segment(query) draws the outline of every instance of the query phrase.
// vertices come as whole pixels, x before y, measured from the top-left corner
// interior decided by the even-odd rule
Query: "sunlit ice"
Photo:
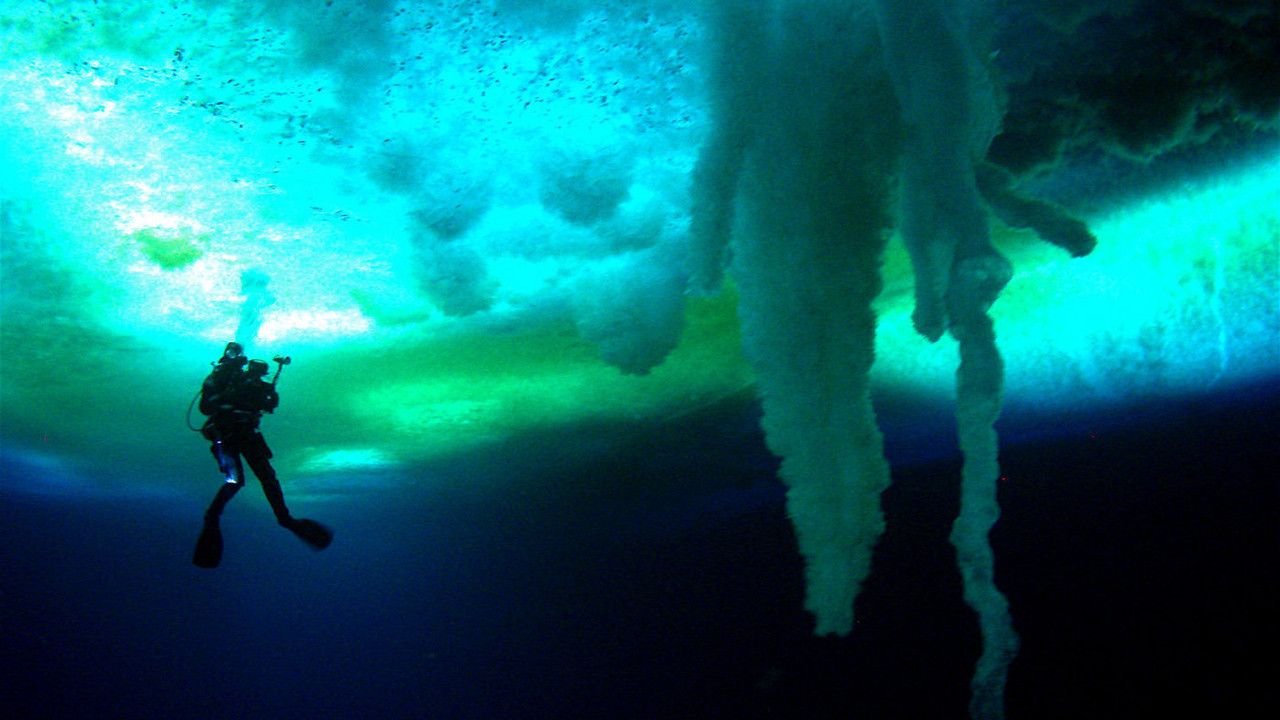
[[[671,262],[687,225],[686,178],[705,128],[693,40],[672,40],[685,61],[659,76],[626,77],[585,48],[547,59],[535,43],[476,42],[467,56],[444,54],[446,43],[465,43],[464,32],[402,41],[434,52],[430,75],[447,79],[411,104],[408,87],[429,72],[404,65],[371,72],[371,86],[358,88],[318,66],[271,74],[297,49],[288,35],[225,10],[171,28],[190,35],[179,49],[142,37],[136,47],[108,47],[87,31],[67,31],[63,52],[49,37],[5,58],[0,86],[12,110],[3,120],[5,444],[93,464],[102,426],[139,422],[132,436],[182,441],[182,408],[217,349],[235,333],[244,301],[242,274],[255,268],[270,280],[251,354],[290,353],[299,361],[284,374],[282,410],[268,421],[278,444],[300,448],[282,462],[291,476],[416,461],[515,437],[527,430],[603,420],[661,419],[750,388],[754,378],[739,349],[732,282],[717,296],[680,298],[678,342],[661,363],[642,374],[623,372],[602,358],[602,347],[636,330],[627,309],[648,304],[638,269]],[[1008,364],[1010,402],[1055,407],[1121,400],[1145,393],[1180,393],[1275,373],[1278,162],[1274,154],[1090,218],[1100,249],[1080,262],[1032,242],[1026,232],[996,228],[996,241],[1015,263],[1014,281],[992,309]],[[955,360],[954,343],[927,344],[910,328],[910,274],[897,241],[889,245],[874,380],[885,393],[908,392],[948,402]],[[572,165],[581,156],[628,166],[616,211],[590,223],[574,222],[538,196],[549,164]],[[413,218],[427,214],[444,227],[457,261],[429,269]],[[645,92],[641,80],[677,91],[646,128],[626,97]],[[232,32],[258,65],[229,51],[199,50],[198,38]],[[602,289],[630,284],[641,289],[601,300]],[[484,297],[474,308],[451,309],[471,292]],[[571,182],[606,184],[614,178],[583,176]],[[599,329],[592,308],[614,315]],[[606,87],[601,103],[579,100]],[[667,27],[673,38],[697,25]],[[128,397],[107,394],[126,382]]]

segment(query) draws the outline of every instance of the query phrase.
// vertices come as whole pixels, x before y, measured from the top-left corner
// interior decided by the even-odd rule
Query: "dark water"
[[[909,465],[903,443],[889,443],[901,469],[883,499],[889,524],[857,608],[858,626],[847,640],[813,638],[802,605],[802,571],[770,457],[763,448],[752,404],[744,403],[650,429],[584,461],[567,437],[534,439],[512,448],[419,471],[430,491],[365,491],[335,502],[293,507],[335,526],[333,547],[316,555],[275,525],[256,486],[239,495],[225,515],[226,557],[216,572],[193,568],[188,558],[204,501],[4,495],[0,506],[0,706],[15,718],[407,717],[412,718],[959,718],[966,716],[967,684],[979,647],[975,618],[963,604],[947,532],[957,504],[958,463],[941,440],[938,461]],[[1266,478],[1280,461],[1280,388],[1270,386],[1222,397],[1144,405],[1096,416],[1006,419],[1001,521],[994,532],[999,583],[1008,595],[1023,648],[1011,671],[1007,698],[1010,718],[1161,718],[1173,709],[1219,717],[1267,717],[1280,707],[1276,694],[1280,553],[1277,484]],[[911,429],[886,413],[890,439]]]

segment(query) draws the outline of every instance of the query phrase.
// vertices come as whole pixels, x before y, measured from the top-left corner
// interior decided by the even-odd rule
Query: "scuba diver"
[[[286,505],[280,484],[269,461],[272,454],[258,428],[262,414],[273,412],[279,401],[275,388],[280,372],[291,359],[276,357],[279,368],[272,382],[264,381],[269,366],[262,360],[247,360],[239,343],[230,342],[201,387],[199,410],[209,418],[200,429],[205,438],[211,441],[211,451],[225,480],[205,513],[203,529],[196,545],[192,563],[200,567],[213,568],[220,564],[223,546],[219,520],[224,507],[245,484],[243,461],[247,463],[257,477],[279,524],[288,529],[316,550],[322,550],[330,544],[333,532],[313,520],[293,518]]]

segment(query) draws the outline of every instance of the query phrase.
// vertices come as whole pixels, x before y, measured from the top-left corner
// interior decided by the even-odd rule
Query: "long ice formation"
[[[960,512],[951,533],[964,583],[964,598],[978,615],[984,645],[971,685],[970,715],[975,718],[1003,718],[1003,694],[1008,667],[1019,647],[1006,600],[994,583],[994,557],[986,538],[999,515],[995,486],[999,474],[998,443],[994,427],[1002,402],[1004,368],[988,309],[1011,277],[1011,266],[991,245],[987,218],[975,172],[997,132],[1000,118],[990,74],[974,42],[977,3],[957,3],[946,0],[917,0],[911,3],[875,0],[875,14],[907,130],[902,173],[902,235],[912,259],[916,278],[915,328],[928,339],[937,339],[945,326],[960,344],[956,414],[960,448],[964,456]]]
[[[696,189],[693,231],[699,258],[719,258],[732,234],[730,268],[740,289],[739,311],[746,352],[756,371],[764,409],[763,423],[770,448],[782,458],[781,475],[789,486],[787,504],[807,566],[807,607],[817,618],[817,633],[847,634],[853,626],[853,601],[869,570],[872,551],[883,527],[879,496],[890,480],[869,391],[876,322],[872,302],[881,289],[880,262],[886,242],[897,127],[883,109],[893,105],[892,89],[884,78],[874,41],[874,28],[857,24],[841,3],[728,3],[716,8],[718,43],[716,114],[720,124],[700,157],[697,178],[715,178]]]
[[[758,375],[767,443],[782,459],[781,476],[788,486],[787,505],[807,567],[806,607],[815,615],[817,634],[846,634],[853,628],[853,606],[884,525],[878,498],[890,479],[869,391],[877,319],[871,305],[881,288],[880,267],[896,195],[899,231],[911,257],[916,279],[915,327],[932,342],[948,331],[959,342],[956,413],[963,466],[961,510],[952,531],[967,602],[977,613],[985,647],[972,679],[972,717],[1002,718],[1004,681],[1018,645],[1005,599],[994,583],[994,560],[987,536],[999,513],[994,486],[999,473],[994,423],[1001,410],[1004,369],[988,310],[1010,278],[1011,266],[990,244],[987,203],[1012,224],[1030,228],[1076,255],[1089,253],[1095,241],[1084,225],[1049,204],[1015,196],[1008,174],[983,162],[989,145],[999,128],[1001,112],[977,21],[982,2],[871,0],[712,2],[714,126],[695,171],[689,274],[696,287],[714,288],[725,260],[740,288],[740,314],[745,350]]]

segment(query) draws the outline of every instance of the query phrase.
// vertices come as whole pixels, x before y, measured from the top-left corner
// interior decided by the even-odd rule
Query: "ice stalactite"
[[[999,126],[1000,118],[994,88],[977,49],[971,46],[971,3],[931,0],[904,3],[893,0],[876,0],[873,4],[888,67],[901,108],[907,135],[901,162],[901,234],[912,260],[916,281],[916,306],[913,318],[917,331],[929,339],[938,339],[947,328],[947,289],[955,281],[974,281],[986,286],[974,289],[994,297],[1009,279],[1010,266],[990,245],[986,211],[979,194],[975,172]]]
[[[740,290],[739,311],[746,352],[755,369],[764,411],[762,422],[770,449],[782,458],[781,475],[788,487],[787,506],[807,566],[807,608],[815,615],[817,634],[847,634],[853,627],[853,602],[870,568],[871,554],[883,527],[879,496],[890,480],[869,391],[876,322],[872,302],[881,289],[880,264],[886,242],[897,137],[893,93],[884,75],[872,25],[858,23],[844,2],[736,3],[713,5],[718,44],[715,108],[718,126],[703,149],[697,169],[692,231],[694,279],[716,280],[715,266],[728,244],[731,271]]]
[[[984,646],[971,683],[970,715],[984,720],[1003,717],[1005,679],[1018,645],[1007,602],[994,583],[994,557],[987,538],[999,515],[995,485],[999,476],[998,443],[994,427],[1002,405],[1004,367],[988,310],[1011,277],[1011,265],[991,246],[986,208],[978,188],[977,173],[1000,123],[999,105],[978,34],[982,2],[876,0],[873,8],[907,134],[902,160],[901,233],[912,259],[916,278],[916,307],[913,317],[918,333],[936,340],[946,328],[959,343],[956,408],[959,444],[964,457],[961,484],[961,508],[951,533],[964,585],[964,599],[977,612]],[[1066,244],[1084,245],[1076,238]]]
[[[739,312],[746,352],[757,374],[767,443],[782,459],[780,474],[788,487],[787,506],[807,568],[806,606],[815,616],[817,634],[847,634],[853,627],[853,607],[883,525],[878,497],[890,478],[868,390],[877,322],[871,303],[881,289],[880,266],[896,189],[899,229],[916,274],[916,331],[932,342],[948,331],[959,343],[956,421],[963,460],[960,514],[951,530],[967,601],[977,615],[984,644],[972,683],[971,713],[974,718],[1002,718],[1005,678],[1018,646],[1006,600],[994,584],[994,557],[987,537],[997,518],[998,443],[994,425],[1001,411],[1004,369],[989,309],[1011,277],[1011,266],[989,241],[988,206],[1013,226],[1026,227],[1079,257],[1096,244],[1086,226],[1052,204],[1017,196],[1009,173],[985,163],[986,150],[1000,127],[1001,109],[981,37],[980,2],[878,0],[807,2],[759,0],[710,3],[713,121],[694,173],[689,272],[695,290],[714,289],[725,257],[740,291]]]
[[[1070,215],[1061,208],[1047,201],[1019,196],[1013,190],[1014,179],[1011,173],[1003,168],[988,162],[982,162],[975,168],[978,190],[994,214],[1010,227],[1031,229],[1041,238],[1066,250],[1074,257],[1081,257],[1090,253],[1096,245],[1096,237],[1084,222]]]
[[[755,135],[754,124],[763,112],[761,87],[755,83],[755,77],[761,70],[760,61],[768,52],[763,3],[755,2],[735,6],[709,0],[706,6],[712,18],[709,31],[713,39],[710,45],[713,87],[713,120],[709,137],[702,147],[692,176],[689,239],[686,264],[689,286],[694,292],[715,293],[722,282],[735,220],[735,199],[745,157]]]
[[[976,284],[954,278],[946,298],[951,334],[959,341],[960,363],[957,372],[956,414],[960,448],[964,456],[961,484],[961,508],[950,535],[963,579],[965,601],[977,612],[984,646],[971,683],[970,715],[976,719],[1003,718],[1003,697],[1008,668],[1018,650],[1018,638],[1013,628],[1006,599],[994,583],[994,556],[987,538],[999,515],[995,486],[999,475],[998,440],[994,425],[1002,406],[1004,364],[997,347],[992,320],[986,312],[991,302],[980,278]]]

